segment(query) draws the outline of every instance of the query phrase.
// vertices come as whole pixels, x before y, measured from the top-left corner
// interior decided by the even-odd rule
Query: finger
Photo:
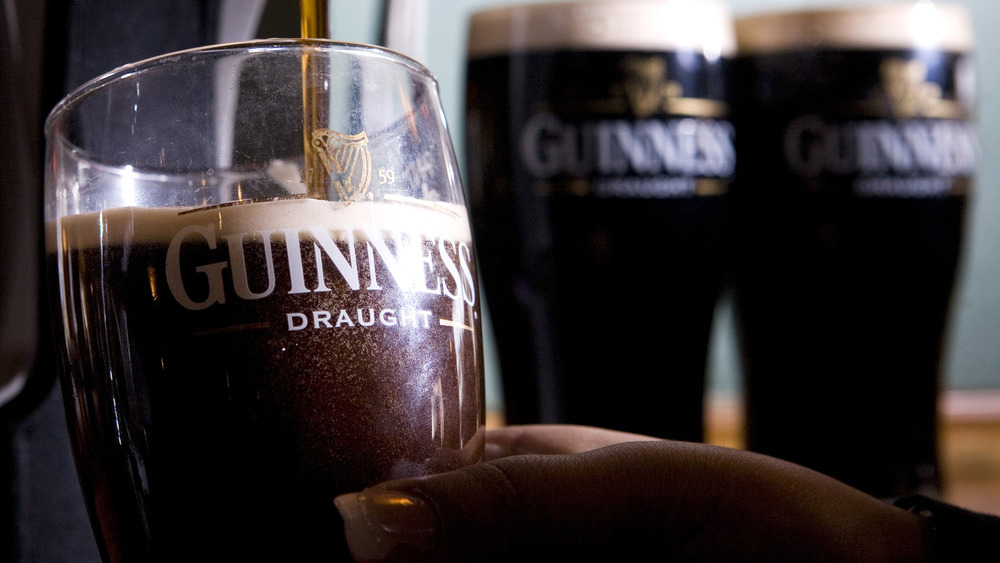
[[[514,456],[436,476],[391,482],[336,500],[345,519],[349,543],[359,561],[384,559],[510,561],[597,559],[617,560],[708,559],[735,561],[758,560],[867,560],[921,548],[922,526],[918,517],[880,502],[831,479],[793,465],[735,450],[659,440],[622,443],[574,455]]]
[[[486,435],[486,460],[492,460],[513,455],[534,454],[565,454],[578,453],[624,442],[657,440],[657,438],[642,435],[586,426],[570,425],[519,425],[489,430]]]

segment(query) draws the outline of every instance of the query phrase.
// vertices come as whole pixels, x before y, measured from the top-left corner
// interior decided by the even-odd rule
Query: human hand
[[[736,561],[920,561],[927,532],[923,518],[887,504],[818,473],[787,462],[739,450],[664,440],[588,427],[549,425],[507,427],[487,432],[487,462],[443,474],[383,483],[359,493],[339,496],[336,503],[345,518],[348,541],[358,561],[396,560],[419,561],[705,560]]]

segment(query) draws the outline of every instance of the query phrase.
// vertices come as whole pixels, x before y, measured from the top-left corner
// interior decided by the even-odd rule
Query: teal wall
[[[964,272],[957,295],[947,359],[944,369],[947,387],[954,389],[1000,388],[1000,248],[1000,159],[993,155],[1000,143],[1000,4],[997,0],[966,0],[955,2],[967,7],[972,13],[977,42],[980,135],[983,155],[969,222]],[[475,10],[490,6],[525,2],[521,0],[427,0],[426,56],[422,60],[439,79],[441,92],[456,148],[462,158],[462,132],[465,46],[468,16]],[[720,306],[710,365],[711,390],[725,394],[738,392],[740,377],[731,314],[727,302]],[[378,24],[375,2],[334,2],[333,27],[335,37],[342,40],[371,42]],[[869,0],[728,0],[729,8],[738,16],[780,9],[881,3]],[[499,401],[498,375],[493,348],[487,343],[487,361],[488,393],[494,403]]]

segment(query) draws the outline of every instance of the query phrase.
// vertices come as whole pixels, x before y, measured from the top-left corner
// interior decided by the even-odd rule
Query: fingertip
[[[346,538],[352,555],[359,562],[387,561],[397,550],[403,549],[413,552],[429,551],[433,548],[437,533],[437,519],[432,509],[420,498],[396,491],[382,490],[370,490],[342,495],[335,498],[334,502],[344,521]]]
[[[344,530],[350,551],[357,561],[378,561],[384,559],[385,555],[380,548],[378,539],[369,529],[359,498],[359,492],[337,496],[334,501],[336,507],[340,513],[344,522]]]

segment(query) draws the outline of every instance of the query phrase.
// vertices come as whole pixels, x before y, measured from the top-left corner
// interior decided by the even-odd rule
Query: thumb
[[[381,560],[390,556],[412,559],[415,553],[427,554],[429,560],[526,560],[551,558],[553,551],[562,558],[567,557],[567,546],[595,545],[609,542],[611,535],[623,533],[608,523],[636,519],[633,513],[627,520],[620,510],[635,503],[626,498],[632,489],[630,475],[636,471],[635,464],[624,463],[621,453],[630,449],[623,443],[614,448],[571,455],[528,455],[508,457],[435,476],[389,482],[366,490],[358,494],[339,497],[336,502],[344,517],[352,550],[359,561]]]
[[[394,481],[335,499],[345,521],[349,545],[358,561],[396,560],[477,561],[625,560],[702,559],[726,560],[795,559],[804,561],[817,556],[853,559],[858,545],[872,547],[871,538],[885,531],[886,511],[899,511],[837,482],[801,468],[745,452],[677,442],[655,441],[623,443],[577,454],[512,456],[430,477]]]

